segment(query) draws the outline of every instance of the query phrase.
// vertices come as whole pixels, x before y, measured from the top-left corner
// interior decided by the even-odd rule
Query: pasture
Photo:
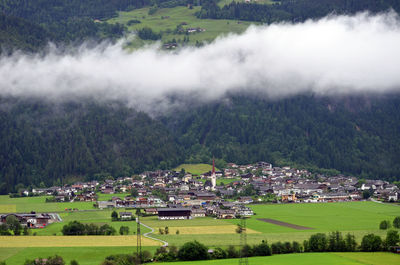
[[[374,233],[384,238],[386,235],[386,230],[379,230],[379,223],[383,220],[393,220],[394,217],[400,215],[400,209],[397,205],[379,204],[372,202],[348,202],[344,203],[291,204],[282,204],[252,205],[250,206],[256,214],[247,220],[247,227],[250,232],[247,237],[249,244],[259,244],[262,240],[266,240],[271,243],[278,241],[296,241],[301,242],[309,237],[313,234],[320,232],[327,233],[338,230],[344,234],[349,233],[354,234],[358,242],[361,242],[362,237],[368,233]],[[188,241],[196,240],[209,246],[216,246],[239,245],[239,236],[231,231],[230,229],[228,233],[215,235],[213,231],[224,226],[234,228],[230,225],[236,226],[240,221],[236,219],[226,220],[221,220],[209,218],[199,218],[191,220],[173,221],[159,221],[154,219],[143,219],[143,223],[147,224],[156,228],[168,226],[180,231],[179,236],[172,232],[168,235],[161,235],[157,234],[156,237],[178,246]],[[257,220],[257,219],[268,218],[292,224],[313,228],[309,230],[298,230],[288,227],[278,225]],[[195,229],[204,231],[204,233],[197,233]]]
[[[182,164],[180,165],[173,170],[177,171],[181,171],[181,169],[184,169],[186,173],[187,172],[196,175],[200,175],[204,173],[208,172],[212,170],[212,165],[206,164]],[[216,170],[217,171],[218,171],[217,167]]]
[[[47,203],[45,202],[46,198],[50,198],[51,196],[24,197],[20,198],[11,198],[7,195],[0,195],[0,213],[9,213],[14,212],[21,213],[25,213],[33,211],[40,212],[61,212],[66,210],[64,209],[73,209],[86,210],[95,209],[92,202],[79,202]]]
[[[262,265],[266,264],[273,265],[294,265],[292,264],[301,265],[317,264],[332,265],[359,265],[363,264],[374,265],[395,265],[400,264],[400,255],[389,253],[302,253],[300,254],[289,254],[275,255],[267,257],[255,257],[249,258],[249,263],[253,265]],[[220,265],[237,264],[239,259],[226,259],[224,260],[215,260],[191,262],[183,262],[167,263],[170,265]]]
[[[109,247],[40,247],[18,248],[0,248],[0,260],[5,260],[7,265],[23,265],[26,259],[32,259],[40,257],[43,258],[57,254],[63,257],[67,264],[69,264],[71,260],[77,260],[80,265],[99,265],[107,256],[115,254],[131,254],[136,252],[136,247],[127,246],[119,247],[113,247],[107,246]],[[142,247],[143,250],[147,250],[153,253],[157,247]]]
[[[173,39],[181,42],[185,37],[189,37],[189,44],[195,44],[197,40],[199,42],[211,42],[219,36],[234,33],[241,33],[247,29],[251,22],[228,20],[198,19],[194,14],[201,9],[197,6],[192,9],[181,6],[171,8],[165,8],[159,9],[153,14],[149,16],[149,8],[136,9],[128,12],[120,12],[118,17],[108,20],[107,23],[119,23],[127,25],[128,21],[135,19],[142,22],[128,26],[129,31],[133,31],[148,27],[152,28],[156,33],[163,32],[162,41],[165,42],[169,42]],[[178,34],[174,33],[175,28],[184,22],[184,28],[202,28],[206,31],[187,34]],[[143,44],[147,43],[140,40],[134,40],[132,46],[138,46],[136,42]]]

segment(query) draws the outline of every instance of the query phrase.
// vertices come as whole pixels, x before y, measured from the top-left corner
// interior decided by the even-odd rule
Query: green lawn
[[[96,193],[96,194],[98,197],[97,201],[107,201],[112,199],[112,197],[118,197],[122,199],[123,199],[127,196],[130,196],[130,193],[120,193],[110,194]]]
[[[389,253],[302,253],[300,254],[289,254],[275,255],[268,257],[257,257],[249,258],[249,264],[256,265],[262,265],[266,264],[273,265],[308,265],[312,264],[327,265],[358,265],[362,264],[377,265],[396,265],[400,264],[400,255]],[[170,265],[216,265],[237,264],[239,259],[226,259],[224,260],[198,261],[196,262],[184,262],[166,263]]]
[[[163,32],[162,42],[168,42],[175,38],[178,41],[183,40],[185,36],[189,36],[189,44],[195,44],[197,41],[202,42],[204,41],[209,42],[214,40],[218,36],[222,34],[239,33],[244,32],[251,23],[252,22],[241,22],[230,20],[199,19],[195,17],[194,13],[200,10],[200,7],[195,7],[191,9],[181,6],[173,8],[167,8],[159,9],[154,15],[148,15],[149,8],[136,9],[128,12],[120,12],[118,17],[108,20],[109,23],[121,23],[126,25],[129,20],[136,19],[142,22],[128,27],[131,31],[137,30],[146,27],[150,27],[156,32]],[[182,27],[187,28],[195,28],[199,27],[205,29],[205,32],[191,33],[189,35],[181,34],[174,34],[173,32],[179,24],[183,23],[183,22],[187,24]],[[133,46],[140,46],[135,42],[141,42],[138,44],[143,44],[141,40],[133,41]]]
[[[200,175],[204,173],[208,172],[212,170],[212,165],[206,164],[182,164],[180,165],[173,170],[178,171],[180,171],[182,168],[186,170],[184,171],[195,175]],[[220,170],[216,168],[216,172]]]
[[[61,248],[57,247],[43,248],[37,248],[34,247],[30,248],[0,248],[0,260],[5,260],[7,265],[23,265],[26,259],[32,259],[40,257],[43,258],[57,254],[63,257],[68,265],[72,259],[77,260],[80,265],[99,265],[104,259],[106,257],[113,254],[131,254],[136,252],[136,247],[65,247]],[[142,247],[143,250],[147,250],[153,253],[157,247]]]
[[[50,196],[28,197],[18,198],[11,198],[7,195],[0,195],[0,213],[8,213],[12,212],[25,213],[33,211],[40,212],[60,212],[70,208],[72,209],[76,208],[80,210],[84,210],[95,209],[92,202],[76,202],[72,203],[68,202],[62,203],[46,203],[44,199],[52,197]]]

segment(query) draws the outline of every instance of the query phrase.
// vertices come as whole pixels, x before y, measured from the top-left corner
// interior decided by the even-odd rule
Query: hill
[[[213,156],[220,162],[234,162],[242,164],[264,160],[277,165],[289,165],[303,167],[319,172],[336,173],[341,172],[358,176],[394,180],[400,175],[400,167],[397,162],[400,155],[400,96],[381,98],[319,98],[311,96],[301,96],[293,98],[271,101],[246,97],[232,97],[228,103],[215,102],[186,111],[176,111],[166,116],[154,118],[126,107],[120,103],[77,103],[53,104],[27,100],[4,99],[0,100],[0,173],[1,193],[6,193],[31,184],[38,186],[64,183],[71,179],[86,179],[124,176],[148,170],[172,168],[183,162],[192,163],[210,163]]]

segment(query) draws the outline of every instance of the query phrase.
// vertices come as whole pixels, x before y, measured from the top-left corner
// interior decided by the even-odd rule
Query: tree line
[[[218,4],[218,0],[203,0],[201,10],[195,15],[199,18],[226,19],[232,19],[263,22],[269,24],[282,21],[300,22],[309,19],[315,19],[323,17],[333,13],[336,14],[354,14],[363,11],[368,11],[374,13],[385,11],[392,9],[398,12],[400,11],[400,3],[396,0],[384,0],[380,1],[372,0],[283,0],[270,5],[251,3],[251,4],[233,1],[229,4],[225,5],[221,8]]]

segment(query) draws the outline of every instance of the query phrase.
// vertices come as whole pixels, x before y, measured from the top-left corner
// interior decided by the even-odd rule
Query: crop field
[[[137,239],[135,235],[131,235],[127,236],[40,236],[42,237],[34,236],[0,236],[0,248],[10,247],[14,247],[18,248],[23,247],[70,247],[83,246],[81,247],[90,246],[97,246],[101,247],[106,246],[136,246]],[[145,246],[159,246],[162,244],[157,241],[148,239],[143,237],[142,240],[142,244]]]
[[[18,248],[0,248],[0,260],[5,260],[7,265],[23,265],[26,259],[33,259],[38,257],[45,258],[56,254],[62,256],[66,262],[66,264],[69,264],[71,260],[77,260],[82,265],[99,265],[107,256],[115,254],[131,254],[136,252],[136,247],[123,246],[125,247],[40,247]],[[147,250],[153,253],[157,247],[142,247],[143,250]]]
[[[128,21],[135,19],[142,22],[128,26],[129,30],[133,31],[141,29],[148,26],[158,33],[162,31],[163,33],[162,42],[170,42],[172,39],[183,40],[185,36],[189,38],[189,43],[195,45],[196,41],[203,42],[210,42],[217,38],[218,36],[233,33],[240,33],[246,30],[251,23],[251,22],[228,20],[198,19],[194,14],[201,9],[195,6],[192,10],[186,7],[181,6],[173,8],[166,8],[158,9],[155,14],[149,15],[149,8],[136,9],[128,12],[120,12],[118,17],[108,20],[109,23],[119,23],[127,25]],[[204,32],[190,33],[189,35],[183,34],[175,34],[174,31],[180,23],[185,23],[184,28],[201,28],[206,30]]]
[[[317,264],[332,265],[362,265],[360,264],[369,265],[395,265],[400,264],[400,255],[389,253],[302,253],[300,254],[289,254],[275,255],[267,257],[255,257],[249,258],[249,263],[253,265],[262,265],[266,264],[273,265],[294,265],[292,264],[301,265]],[[167,263],[170,265],[220,265],[237,264],[239,259],[226,259],[224,260],[198,261],[196,262],[183,262]]]
[[[8,213],[12,212],[25,213],[33,211],[40,212],[58,212],[65,211],[65,209],[75,209],[84,210],[95,209],[92,202],[76,202],[72,203],[68,202],[62,203],[46,203],[45,200],[51,196],[26,197],[20,198],[11,198],[7,195],[0,195],[0,213]]]

